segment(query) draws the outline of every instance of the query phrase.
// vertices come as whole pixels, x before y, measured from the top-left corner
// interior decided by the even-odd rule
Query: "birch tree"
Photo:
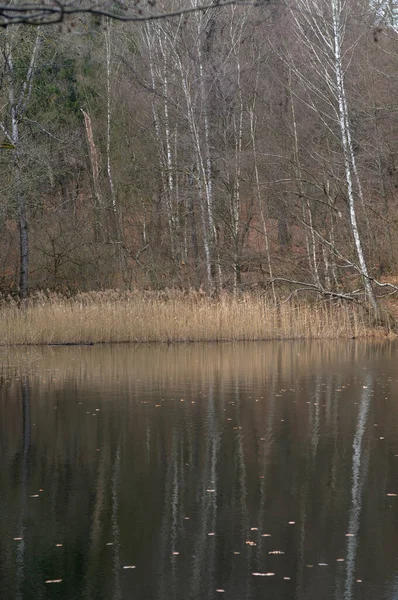
[[[39,27],[29,50],[30,56],[27,66],[22,77],[20,72],[15,65],[15,60],[19,45],[23,44],[22,33],[19,29],[3,32],[0,38],[3,63],[5,84],[8,92],[8,101],[0,114],[0,128],[8,141],[13,154],[13,185],[18,215],[19,245],[19,295],[21,300],[26,299],[28,294],[29,268],[28,210],[25,186],[24,187],[23,140],[21,131],[31,95],[42,37],[41,29]]]
[[[378,313],[378,305],[372,285],[359,227],[357,212],[358,201],[365,205],[362,185],[353,144],[349,101],[347,96],[346,83],[347,53],[345,53],[345,35],[350,12],[348,4],[345,0],[299,0],[291,12],[295,33],[299,42],[303,47],[310,61],[310,69],[307,77],[294,61],[296,73],[305,83],[310,94],[332,110],[326,117],[322,112],[324,123],[329,129],[338,126],[343,163],[350,225],[357,259],[355,265],[362,278],[367,300],[374,310]]]

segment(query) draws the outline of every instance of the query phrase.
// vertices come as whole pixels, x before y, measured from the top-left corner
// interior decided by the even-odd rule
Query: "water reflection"
[[[351,507],[349,515],[348,533],[346,534],[347,540],[346,562],[347,566],[344,600],[351,600],[353,596],[356,557],[358,548],[358,539],[363,491],[366,478],[369,460],[369,453],[363,448],[364,444],[365,431],[368,425],[368,418],[373,382],[369,373],[365,378],[366,385],[363,386],[358,416],[356,431],[353,444],[352,475],[352,489],[351,493],[352,499]]]
[[[255,600],[265,597],[300,600],[332,596],[339,600],[397,599],[398,465],[398,436],[396,347],[394,343],[363,344],[359,343],[311,344],[282,342],[273,344],[29,349],[4,353],[0,375],[0,486],[0,585],[5,597],[26,599],[43,597],[96,599],[195,600],[219,598]]]

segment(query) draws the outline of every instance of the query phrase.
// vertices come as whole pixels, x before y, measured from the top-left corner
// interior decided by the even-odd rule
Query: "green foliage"
[[[77,58],[69,54],[62,48],[48,48],[42,55],[36,75],[34,88],[28,112],[28,116],[47,124],[55,121],[60,124],[71,124],[80,118],[80,109],[84,103],[85,97],[83,87],[79,81],[78,76],[79,67]]]

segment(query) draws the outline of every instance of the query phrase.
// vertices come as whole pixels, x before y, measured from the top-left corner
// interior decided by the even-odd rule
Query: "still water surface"
[[[289,600],[293,599],[398,600],[398,346],[393,343],[352,343],[273,343],[161,346],[117,346],[31,349],[2,351],[0,371],[0,599],[133,600]]]

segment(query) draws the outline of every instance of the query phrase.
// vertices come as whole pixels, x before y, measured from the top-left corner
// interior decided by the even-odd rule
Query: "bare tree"
[[[346,189],[350,222],[357,258],[357,268],[361,275],[368,300],[373,309],[378,313],[378,304],[373,290],[358,224],[356,203],[358,199],[364,205],[363,191],[352,140],[350,112],[345,83],[344,40],[349,9],[347,3],[340,0],[333,0],[329,3],[322,0],[300,0],[291,12],[296,34],[311,59],[312,79],[306,76],[296,65],[295,70],[298,76],[302,77],[312,94],[311,103],[316,98],[328,106],[332,110],[327,127],[332,127],[331,121],[338,124],[344,167]],[[322,115],[325,122],[327,118]]]
[[[42,36],[41,29],[38,28],[30,50],[30,59],[23,77],[15,67],[14,56],[21,39],[19,29],[2,34],[2,55],[4,63],[5,79],[8,90],[8,102],[6,106],[6,114],[1,115],[0,127],[13,150],[14,166],[14,188],[17,201],[19,236],[19,252],[20,256],[19,279],[19,296],[23,300],[28,296],[29,266],[28,217],[26,196],[24,188],[23,159],[23,141],[21,135],[21,127],[30,101]]]

